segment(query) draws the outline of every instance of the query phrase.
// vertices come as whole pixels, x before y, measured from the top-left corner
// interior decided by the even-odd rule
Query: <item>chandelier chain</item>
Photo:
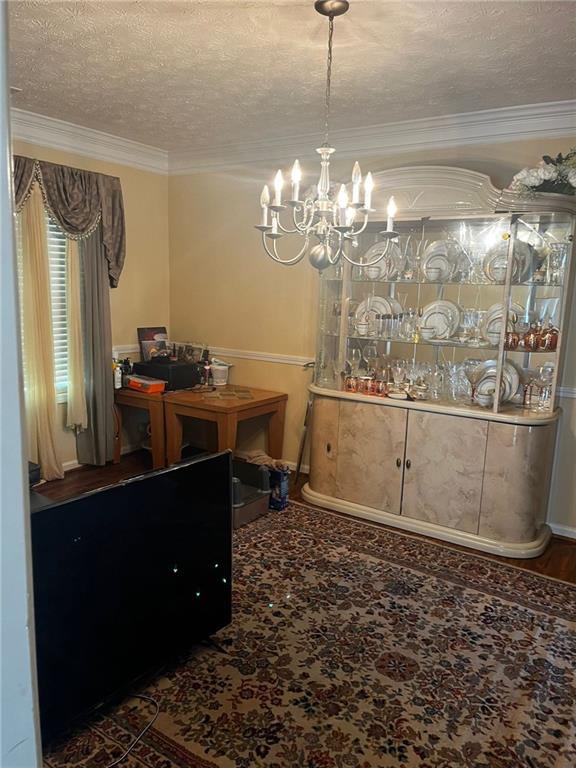
[[[325,94],[325,119],[324,142],[325,147],[329,145],[329,128],[330,106],[331,85],[332,53],[334,21],[334,15],[329,15],[329,32],[328,41],[327,64],[326,89]]]

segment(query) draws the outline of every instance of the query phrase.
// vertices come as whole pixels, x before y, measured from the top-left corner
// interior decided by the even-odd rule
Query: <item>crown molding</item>
[[[146,171],[162,174],[168,174],[168,155],[167,151],[99,131],[12,107],[11,116],[12,138],[52,149],[61,150],[103,161],[117,163]]]
[[[576,100],[516,106],[333,131],[331,137],[340,157],[375,155],[394,155],[422,150],[526,140],[540,137],[553,138],[576,135]],[[319,139],[317,133],[274,139],[262,139],[230,145],[170,152],[109,134],[19,109],[13,108],[11,112],[13,138],[31,143],[162,174],[179,175],[227,170],[234,167],[257,163],[284,162],[296,156],[311,156]]]
[[[421,150],[453,147],[474,144],[486,144],[525,140],[540,137],[552,138],[576,135],[576,100],[569,100],[486,110],[332,131],[331,142],[337,149],[339,157],[356,157],[374,154],[393,155]],[[171,175],[215,171],[246,164],[277,161],[308,155],[319,142],[318,133],[265,140],[185,152],[170,152],[169,169]]]

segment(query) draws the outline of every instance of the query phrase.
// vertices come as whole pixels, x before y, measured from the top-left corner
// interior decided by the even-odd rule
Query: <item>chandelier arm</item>
[[[346,252],[343,248],[341,252],[344,257],[348,262],[354,266],[361,267],[368,267],[376,264],[379,262],[387,255],[390,248],[390,240],[385,241],[385,246],[381,254],[371,261],[367,262],[357,262],[350,258],[346,253]]]
[[[288,266],[298,263],[303,257],[308,246],[309,239],[307,235],[304,244],[301,250],[294,258],[287,260],[282,260],[277,251],[276,244],[276,240],[273,241],[273,250],[269,249],[266,239],[266,233],[262,231],[262,242],[265,250],[272,260],[280,264]]]
[[[362,233],[363,233],[367,226],[369,218],[367,214],[365,214],[363,223],[358,230],[356,230],[352,229],[349,233],[347,233],[350,238],[352,238]]]
[[[290,229],[287,228],[283,226],[280,220],[280,216],[278,216],[278,220],[277,218],[279,228],[283,233],[290,234],[300,233],[300,231],[297,227]]]
[[[303,217],[299,223],[296,219],[296,210],[293,211],[293,221],[299,232],[306,232],[312,224],[315,213],[315,206],[313,201],[308,197],[303,206]],[[309,214],[305,213],[308,208]]]
[[[329,256],[329,261],[331,265],[335,265],[343,254],[343,246],[344,242],[342,237],[339,233],[338,247],[335,253],[331,259]]]

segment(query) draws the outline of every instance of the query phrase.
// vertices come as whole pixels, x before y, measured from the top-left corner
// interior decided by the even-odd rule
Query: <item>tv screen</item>
[[[41,722],[44,741],[115,694],[126,689],[133,680],[231,622],[231,453],[204,456],[165,470],[160,470],[60,503],[51,504],[32,513],[32,539],[37,660]]]

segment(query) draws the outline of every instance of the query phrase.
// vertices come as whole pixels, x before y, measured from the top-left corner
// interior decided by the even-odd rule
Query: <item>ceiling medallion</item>
[[[351,180],[352,187],[350,196],[345,184],[341,184],[337,195],[331,195],[329,170],[330,156],[335,152],[328,142],[329,128],[333,33],[334,18],[345,13],[349,7],[348,0],[316,0],[314,6],[317,12],[328,17],[329,23],[325,101],[324,143],[317,150],[321,159],[321,170],[315,193],[300,200],[300,184],[302,177],[299,161],[295,160],[291,173],[291,198],[283,203],[282,192],[284,183],[283,172],[279,169],[274,179],[274,198],[272,202],[268,185],[264,185],[261,195],[262,221],[255,227],[261,231],[263,245],[266,252],[274,261],[286,265],[296,264],[308,253],[310,264],[320,271],[337,263],[342,256],[353,265],[360,265],[347,254],[348,248],[367,227],[370,213],[374,212],[371,206],[374,183],[370,172],[366,175],[363,185],[361,170],[358,161],[354,163]],[[283,235],[298,235],[305,238],[301,249],[293,258],[283,259],[279,256],[277,242]],[[399,235],[392,230],[395,211],[394,201],[392,197],[388,209],[387,230],[380,233],[387,245]],[[287,228],[281,223],[281,214],[288,209],[292,210],[292,226]],[[365,266],[378,262],[386,255],[388,247],[383,247],[373,261],[361,265]],[[312,235],[319,242],[309,248]]]

